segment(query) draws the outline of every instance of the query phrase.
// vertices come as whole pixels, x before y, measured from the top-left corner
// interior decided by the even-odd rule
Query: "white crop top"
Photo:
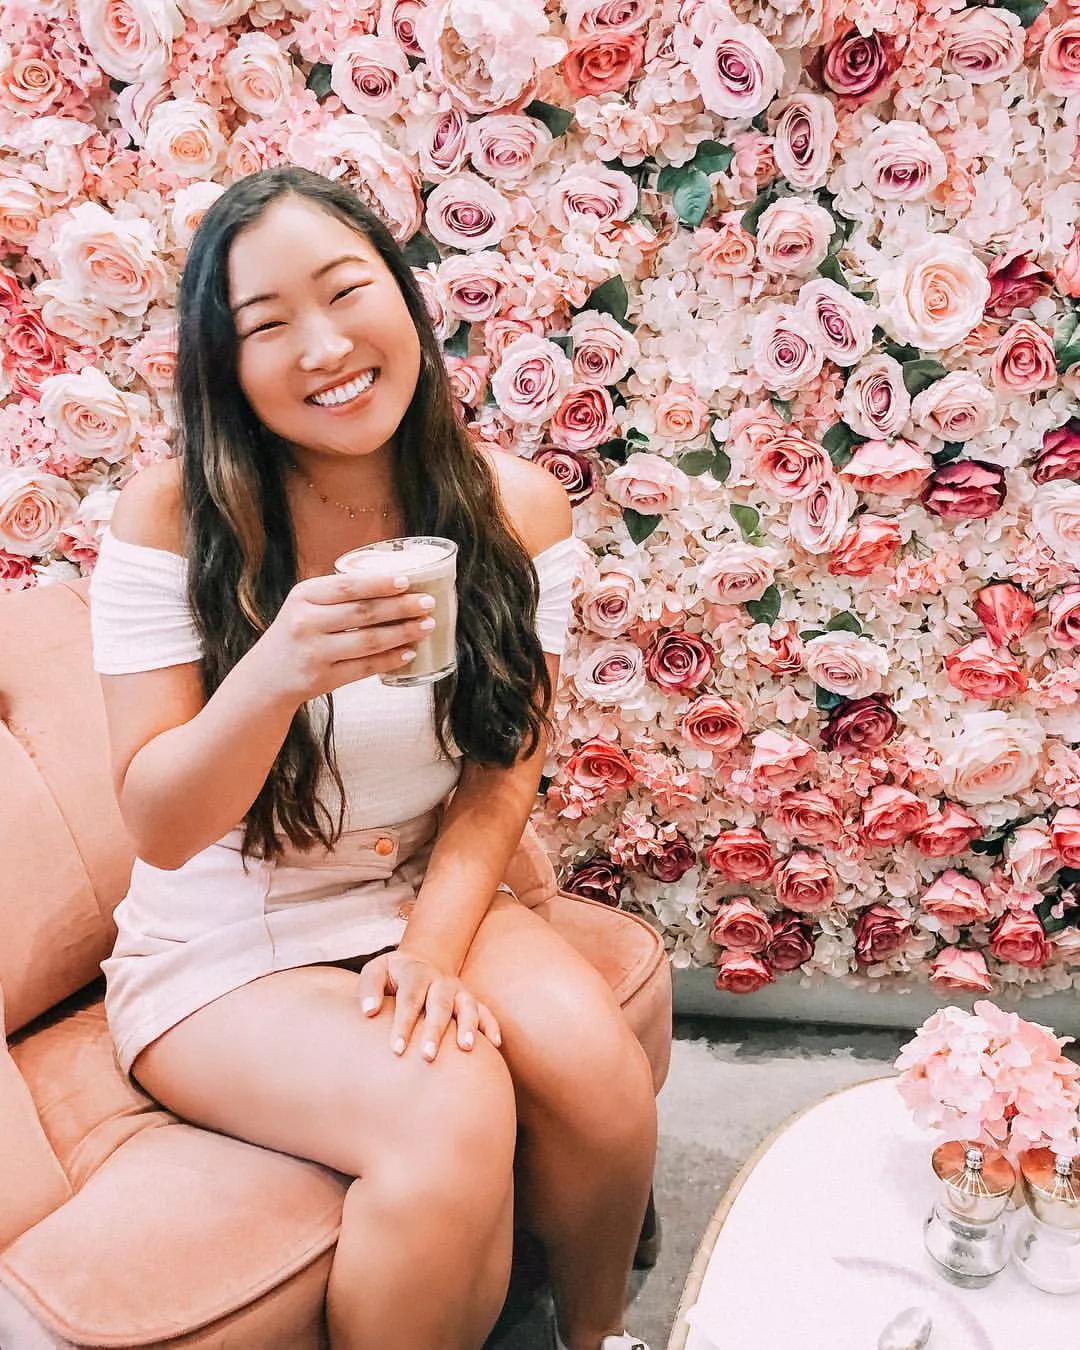
[[[360,829],[394,825],[434,807],[453,789],[460,774],[460,756],[446,757],[435,736],[433,686],[389,687],[372,677],[335,690],[334,752],[346,793],[347,828]],[[95,671],[107,675],[123,675],[200,660],[203,649],[186,600],[187,559],[171,552],[118,540],[106,529],[90,585],[92,645]],[[536,626],[544,652],[562,655],[570,619],[573,589],[583,545],[569,536],[532,558],[540,584]]]

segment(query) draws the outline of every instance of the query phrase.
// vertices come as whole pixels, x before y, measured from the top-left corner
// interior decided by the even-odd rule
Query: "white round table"
[[[711,1223],[689,1276],[668,1350],[876,1350],[881,1329],[899,1310],[916,1304],[930,1312],[935,1326],[926,1350],[1076,1350],[1080,1345],[1080,1295],[1053,1296],[1032,1288],[1011,1264],[988,1286],[972,1291],[948,1284],[924,1250],[923,1225],[938,1188],[929,1160],[938,1137],[915,1127],[891,1076],[841,1091],[794,1118],[768,1139],[738,1175]]]

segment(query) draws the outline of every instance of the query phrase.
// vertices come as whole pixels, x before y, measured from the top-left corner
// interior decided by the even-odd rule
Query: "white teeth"
[[[370,387],[375,377],[375,371],[368,371],[363,375],[349,382],[322,393],[311,396],[311,401],[320,406],[336,406],[350,401]]]

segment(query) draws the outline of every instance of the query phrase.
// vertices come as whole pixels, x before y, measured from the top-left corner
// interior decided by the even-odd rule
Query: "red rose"
[[[577,98],[624,90],[631,80],[641,73],[644,64],[645,48],[644,37],[636,33],[608,32],[573,40],[562,64],[562,74],[569,90]]]
[[[696,855],[688,839],[678,831],[673,839],[661,843],[658,851],[645,856],[641,861],[641,870],[648,876],[655,880],[671,883],[677,881],[694,866],[697,860]]]
[[[1006,494],[1004,469],[981,460],[957,460],[936,468],[922,493],[922,500],[927,509],[946,520],[985,519],[995,513],[1003,504]]]
[[[1026,633],[1034,618],[1036,612],[1034,603],[1021,588],[1010,582],[1000,582],[983,587],[978,593],[973,607],[991,642],[998,646],[1008,646]]]
[[[859,914],[854,926],[856,960],[862,964],[870,964],[882,961],[894,954],[904,946],[910,934],[910,926],[900,913],[887,904],[874,904]]]
[[[1054,286],[1053,278],[1022,250],[1016,250],[996,257],[989,265],[988,274],[991,285],[991,294],[985,308],[985,314],[997,318],[1008,318],[1017,308],[1030,308],[1034,301],[1048,294]]]
[[[721,953],[717,963],[716,988],[721,991],[742,994],[752,993],[773,982],[773,976],[767,964],[757,956],[747,952],[727,950]]]
[[[710,938],[713,943],[731,949],[756,953],[765,948],[772,938],[772,929],[768,919],[748,898],[741,897],[721,905],[710,927]]]
[[[587,498],[594,491],[595,477],[593,465],[586,457],[571,450],[549,448],[540,451],[533,456],[533,462],[539,464],[561,483],[572,504],[576,505]]]
[[[699,636],[679,630],[660,633],[655,637],[646,654],[645,669],[649,678],[667,692],[674,694],[687,693],[699,687],[711,673],[714,653],[712,647]]]
[[[63,368],[62,347],[57,337],[48,330],[36,312],[26,309],[14,312],[4,331],[4,364],[9,374],[13,392],[38,400],[40,383],[46,378],[60,372]]]
[[[855,27],[841,37],[825,46],[821,60],[821,79],[829,89],[846,99],[856,103],[865,102],[884,92],[884,87],[896,65],[894,48],[875,33],[864,36]]]
[[[973,840],[982,836],[983,827],[968,813],[951,802],[946,802],[942,810],[929,818],[926,824],[911,836],[911,840],[925,856],[935,858],[949,857],[965,852]]]
[[[1046,963],[1050,951],[1041,922],[1034,913],[1019,913],[1009,912],[1004,915],[991,935],[990,950],[998,960],[1030,968],[1040,967]]]
[[[794,970],[812,958],[814,952],[813,929],[796,916],[788,914],[775,917],[772,922],[773,934],[764,954],[773,971],[787,972]]]
[[[565,892],[612,906],[618,906],[623,884],[623,870],[602,854],[574,868],[562,887]]]
[[[1080,479],[1080,419],[1072,418],[1063,425],[1045,433],[1042,448],[1033,472],[1034,481],[1040,484],[1061,479]]]
[[[706,861],[729,880],[750,882],[765,880],[771,873],[776,862],[770,843],[760,831],[751,827],[742,827],[721,832],[706,849]]]
[[[885,694],[875,694],[864,698],[850,701],[838,706],[831,715],[821,734],[826,749],[835,750],[841,754],[865,754],[878,749],[892,739],[897,730],[898,720]]]

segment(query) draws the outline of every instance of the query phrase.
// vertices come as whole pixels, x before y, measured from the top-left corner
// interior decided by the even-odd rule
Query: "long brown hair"
[[[207,211],[192,242],[180,286],[177,390],[183,460],[183,499],[189,558],[188,599],[202,640],[204,681],[208,697],[269,626],[297,578],[296,540],[284,490],[288,448],[259,422],[240,387],[237,374],[237,336],[228,300],[228,254],[239,232],[259,219],[271,203],[289,194],[312,202],[363,235],[382,258],[399,287],[419,336],[421,355],[417,387],[394,440],[393,475],[407,533],[445,536],[458,543],[458,673],[435,685],[435,726],[444,753],[453,739],[463,756],[480,764],[508,767],[539,744],[551,698],[550,681],[534,622],[539,588],[529,554],[506,520],[493,471],[455,413],[440,347],[412,270],[384,224],[347,187],[298,167],[279,167],[250,175],[231,186]],[[263,787],[245,817],[244,854],[275,858],[282,852],[281,833],[297,848],[332,845],[343,829],[345,802],[333,749],[333,698],[327,694],[324,731],[318,736],[308,706],[300,706]],[[336,786],[336,810],[320,800],[318,789],[324,767]]]

